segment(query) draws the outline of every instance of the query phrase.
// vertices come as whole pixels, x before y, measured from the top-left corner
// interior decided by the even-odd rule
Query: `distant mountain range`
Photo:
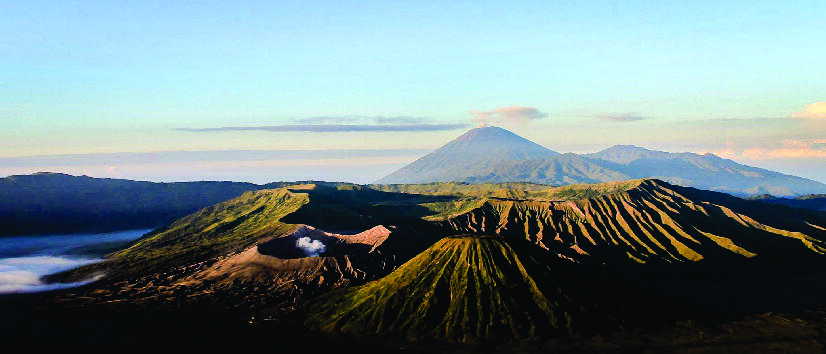
[[[571,153],[562,154],[543,147],[502,128],[494,127],[482,127],[473,129],[431,153],[377,181],[380,184],[405,184],[455,181],[476,183],[527,182],[555,185],[607,182],[641,178],[657,178],[676,184],[740,195],[770,194],[776,196],[793,196],[826,192],[826,184],[803,178],[745,165],[712,154],[676,153],[654,151],[632,145],[618,145],[596,153],[580,155]]]

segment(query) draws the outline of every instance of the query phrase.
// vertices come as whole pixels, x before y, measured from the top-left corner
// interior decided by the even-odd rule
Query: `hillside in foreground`
[[[558,187],[519,183],[497,184],[442,184],[374,186],[304,184],[251,192],[198,211],[143,237],[129,248],[110,255],[106,261],[50,277],[51,281],[72,281],[103,274],[102,280],[54,301],[61,306],[103,307],[121,311],[171,311],[177,313],[227,313],[238,319],[286,320],[334,336],[351,336],[354,341],[395,339],[414,342],[535,343],[659,326],[694,318],[721,324],[769,311],[790,311],[822,305],[826,290],[821,284],[826,235],[826,213],[747,200],[724,194],[676,186],[659,180],[645,179]]]

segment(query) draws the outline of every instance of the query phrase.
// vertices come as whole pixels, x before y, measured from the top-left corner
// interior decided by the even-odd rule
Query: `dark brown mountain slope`
[[[755,203],[724,194],[676,186],[657,180],[639,180],[627,189],[579,200],[553,201],[488,199],[471,210],[435,222],[457,233],[497,235],[527,239],[572,260],[605,263],[629,260],[640,262],[675,262],[763,257],[779,258],[825,253],[826,249],[826,214],[813,211]]]

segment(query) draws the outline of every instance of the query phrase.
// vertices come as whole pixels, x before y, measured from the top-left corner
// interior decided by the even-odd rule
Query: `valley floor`
[[[322,333],[305,328],[294,297],[280,297],[263,283],[237,283],[223,288],[187,289],[169,286],[176,278],[174,274],[164,277],[156,276],[111,284],[103,284],[40,294],[13,294],[0,297],[0,311],[3,315],[0,332],[5,343],[18,343],[33,351],[74,349],[89,352],[120,350],[177,350],[214,352],[219,350],[338,351],[383,352],[394,351],[423,352],[444,351],[459,352],[504,351],[529,352],[671,352],[694,353],[739,352],[823,352],[826,348],[826,300],[818,303],[817,298],[826,299],[826,281],[815,272],[791,277],[767,275],[731,282],[704,279],[705,287],[686,290],[691,283],[661,283],[648,289],[617,291],[618,301],[626,301],[630,294],[640,294],[668,284],[668,289],[638,300],[628,308],[646,311],[616,330],[599,333],[574,333],[568,337],[553,339],[530,338],[509,343],[405,342],[389,339],[354,338],[346,335]],[[762,290],[747,298],[741,297],[757,282]],[[677,314],[667,319],[657,316],[665,312]],[[773,306],[782,298],[783,307]],[[694,298],[693,304],[679,303]]]
[[[300,321],[288,316],[274,320],[254,319],[245,311],[230,312],[203,308],[197,310],[180,308],[174,311],[162,311],[151,309],[113,311],[106,305],[75,307],[48,304],[42,295],[17,295],[0,298],[0,310],[3,314],[2,335],[4,343],[18,343],[29,351],[36,352],[48,350],[78,350],[86,352],[156,350],[216,351],[227,350],[328,351],[386,352],[390,351],[427,352],[439,351],[464,352],[506,351],[529,352],[663,352],[702,353],[823,352],[826,347],[826,308],[804,310],[781,313],[766,313],[748,316],[736,321],[721,323],[683,321],[655,328],[647,328],[590,336],[580,336],[551,340],[529,340],[493,346],[487,343],[395,343],[391,341],[362,340],[314,332],[303,327]]]

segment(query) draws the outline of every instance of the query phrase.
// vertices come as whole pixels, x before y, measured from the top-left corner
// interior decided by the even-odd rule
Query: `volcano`
[[[429,338],[458,341],[490,340],[535,337],[569,332],[579,327],[590,327],[599,322],[590,311],[591,307],[566,288],[564,272],[537,258],[527,249],[497,237],[455,236],[443,239],[386,277],[363,286],[329,293],[311,304],[306,324],[322,330],[365,335],[382,335],[412,339]]]
[[[508,161],[531,160],[555,156],[560,154],[506,130],[498,127],[486,126],[473,129],[427,155],[376,182],[382,184],[425,183],[430,182],[461,181],[469,177],[475,176],[492,167]]]
[[[582,155],[571,153],[560,154],[498,127],[481,127],[469,131],[435,151],[377,181],[377,184],[452,182],[484,183],[527,182],[559,186],[572,184],[610,182],[637,179],[655,178],[675,184],[739,195],[771,194],[777,196],[793,196],[822,193],[826,193],[826,185],[816,181],[737,163],[712,154],[678,153],[650,150],[632,145],[618,145],[595,153]]]

